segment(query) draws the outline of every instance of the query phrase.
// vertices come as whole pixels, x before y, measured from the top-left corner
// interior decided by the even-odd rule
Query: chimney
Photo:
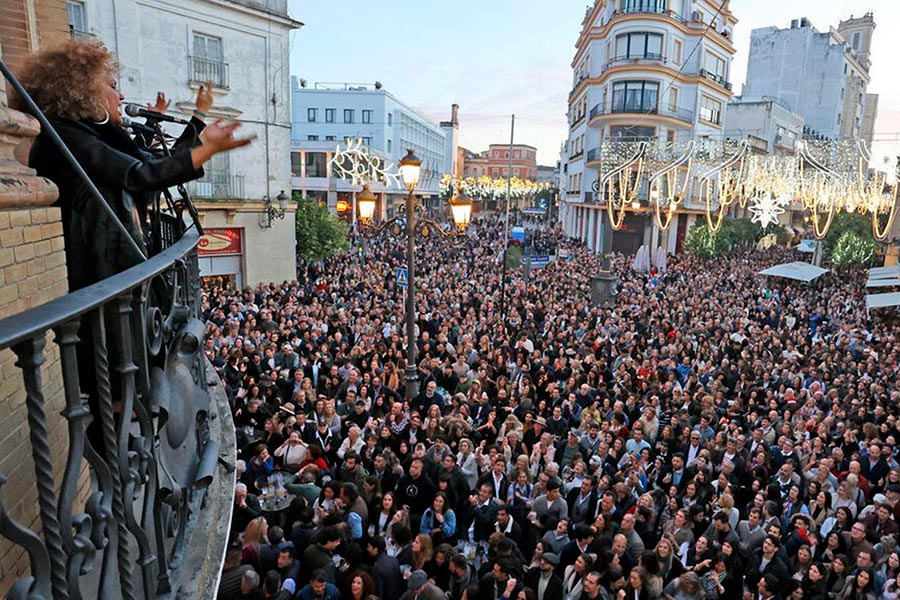
[[[455,103],[452,106],[451,124],[454,126],[458,126],[458,115],[459,105]]]

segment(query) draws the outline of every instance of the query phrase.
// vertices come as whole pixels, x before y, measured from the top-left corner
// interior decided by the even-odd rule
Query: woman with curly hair
[[[69,285],[71,290],[82,288],[143,262],[144,257],[134,250],[135,245],[146,255],[144,223],[148,204],[157,191],[202,177],[202,166],[216,154],[249,144],[251,140],[234,138],[238,123],[203,125],[212,101],[210,85],[201,86],[192,118],[169,157],[155,157],[133,140],[124,127],[120,106],[124,98],[116,82],[117,66],[111,53],[101,44],[87,40],[71,40],[56,48],[42,51],[30,57],[19,74],[20,81],[96,186],[105,201],[124,225],[133,243],[128,240],[64,158],[45,130],[35,140],[29,156],[29,166],[58,185],[65,241]],[[161,92],[153,109],[165,110],[169,104]],[[14,98],[18,108],[23,108],[22,99]]]

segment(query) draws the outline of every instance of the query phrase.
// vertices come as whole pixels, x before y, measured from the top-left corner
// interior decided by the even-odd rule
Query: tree
[[[697,223],[689,230],[684,243],[684,247],[687,252],[693,253],[705,258],[713,258],[721,255],[727,252],[732,245],[732,241],[726,230],[724,225],[717,233],[711,233],[706,224],[701,224]]]
[[[307,262],[318,262],[349,249],[348,224],[330,212],[326,206],[308,198],[297,197],[296,227],[297,255]]]
[[[854,231],[845,231],[838,239],[831,251],[830,258],[833,265],[837,267],[864,266],[868,266],[874,258],[877,247],[876,243],[871,239],[871,235],[868,240]]]

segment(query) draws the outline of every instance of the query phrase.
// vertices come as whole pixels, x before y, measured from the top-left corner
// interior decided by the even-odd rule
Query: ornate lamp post
[[[362,186],[362,191],[357,196],[358,218],[363,223],[369,223],[373,218],[376,206],[377,198],[374,193],[371,192],[367,183]]]
[[[414,190],[418,184],[421,171],[421,160],[415,156],[411,148],[407,154],[399,163],[399,169],[402,180],[408,191],[406,200],[407,240],[407,257],[408,283],[406,303],[407,359],[406,374],[406,394],[408,398],[413,399],[418,395],[418,380],[416,359],[417,343],[415,332],[415,227],[416,223]]]

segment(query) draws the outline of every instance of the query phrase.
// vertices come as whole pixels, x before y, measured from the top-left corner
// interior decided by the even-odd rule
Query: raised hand
[[[167,111],[171,101],[166,98],[165,94],[161,91],[158,91],[155,104],[152,105],[148,103],[146,106],[150,110],[158,112],[163,113]]]

